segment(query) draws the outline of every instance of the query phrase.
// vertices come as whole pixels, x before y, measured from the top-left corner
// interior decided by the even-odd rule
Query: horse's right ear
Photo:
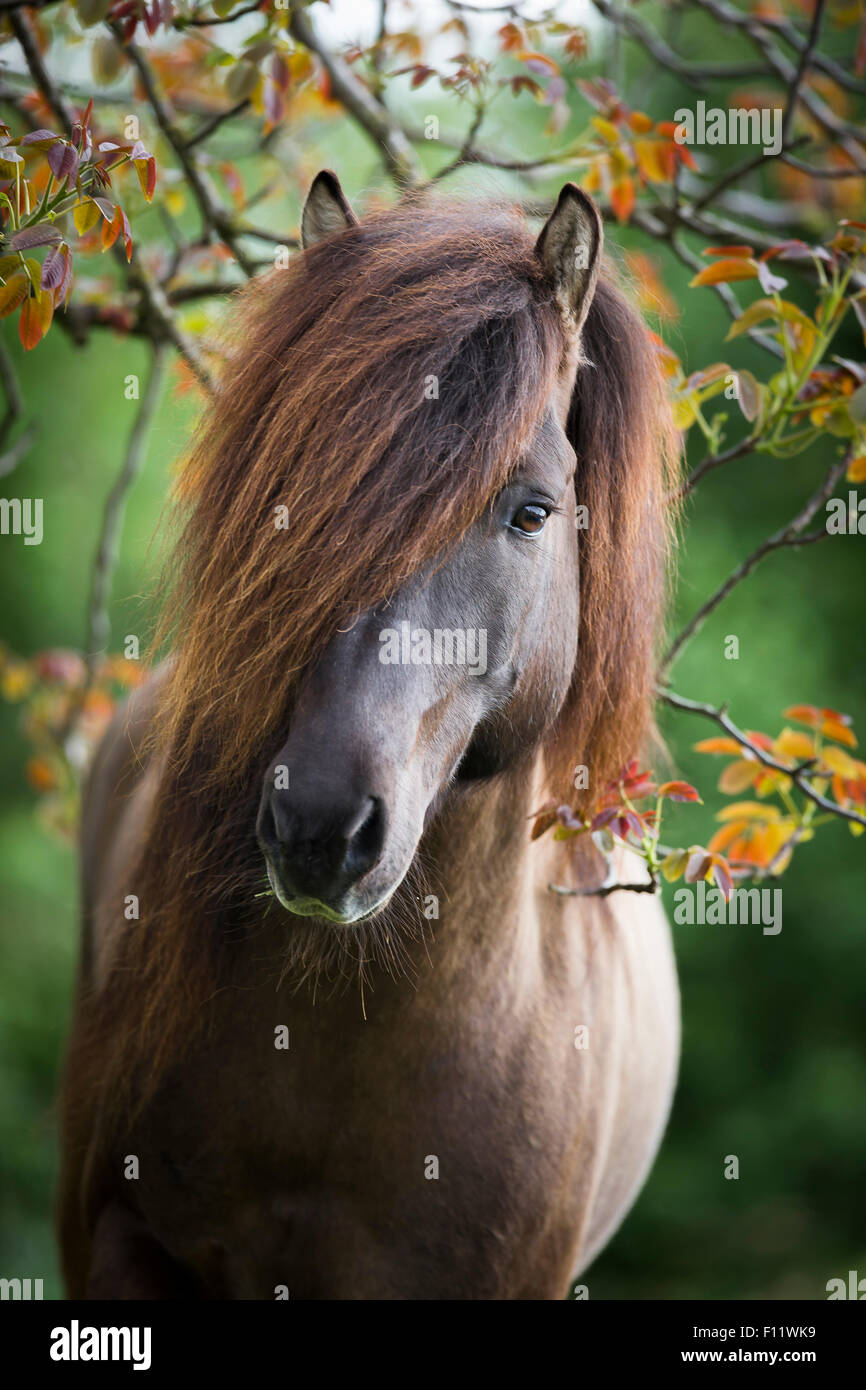
[[[358,224],[358,220],[343,192],[337,176],[331,170],[322,170],[317,175],[312,184],[304,206],[301,222],[301,242],[304,249],[313,245],[323,238]]]
[[[557,303],[570,326],[576,331],[582,326],[590,307],[598,278],[602,255],[603,233],[601,217],[593,200],[573,183],[566,183],[561,190],[556,206],[544,226],[536,244],[536,253],[554,287]]]

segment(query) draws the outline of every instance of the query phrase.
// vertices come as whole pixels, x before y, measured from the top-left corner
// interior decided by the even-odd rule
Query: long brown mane
[[[139,1068],[156,1076],[214,988],[265,881],[252,830],[260,782],[290,713],[299,674],[335,632],[457,542],[507,480],[535,430],[567,347],[562,322],[523,220],[502,209],[411,202],[324,241],[248,288],[233,317],[227,367],[181,484],[183,522],[172,565],[171,615],[176,654],[162,701],[156,748],[163,770],[147,840],[131,881],[141,901],[141,928],[124,938],[124,960],[95,1016],[97,1033],[111,1037],[114,1075],[130,1082]],[[596,789],[643,743],[651,718],[654,641],[661,611],[665,549],[665,430],[658,379],[645,329],[610,283],[601,283],[586,325],[584,355],[568,428],[578,454],[578,500],[589,506],[589,530],[582,533],[580,654],[574,685],[553,740],[551,763],[587,762]],[[275,525],[280,506],[289,525]]]

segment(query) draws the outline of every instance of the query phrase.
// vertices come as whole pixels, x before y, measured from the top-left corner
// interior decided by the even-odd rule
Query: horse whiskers
[[[401,888],[382,911],[367,921],[343,927],[309,918],[293,918],[288,921],[286,943],[283,948],[277,989],[289,980],[293,992],[309,986],[315,995],[325,982],[334,985],[328,996],[349,988],[354,981],[362,992],[365,986],[372,987],[371,969],[377,968],[394,981],[402,979],[413,981],[418,972],[410,947],[417,942],[428,953],[429,937],[426,920],[417,903],[427,885],[423,868],[413,863]]]

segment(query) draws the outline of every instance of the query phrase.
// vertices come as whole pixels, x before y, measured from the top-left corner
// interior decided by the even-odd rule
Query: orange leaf
[[[708,843],[708,850],[712,853],[723,853],[730,850],[733,845],[739,840],[749,823],[739,820],[720,827],[711,838]],[[735,859],[740,857],[735,853],[730,856]]]
[[[25,350],[32,350],[40,342],[42,335],[42,323],[38,301],[34,298],[28,298],[23,304],[19,321],[19,336]]]
[[[619,180],[613,185],[610,195],[611,206],[618,221],[623,224],[628,221],[634,208],[636,199],[634,180],[628,176]]]
[[[26,775],[29,782],[35,789],[42,792],[52,790],[58,786],[57,770],[44,758],[31,758],[26,765]]]
[[[733,738],[717,736],[700,741],[692,747],[697,751],[710,754],[732,754],[739,756],[741,752],[741,747]]]
[[[643,112],[637,111],[633,111],[628,118],[628,122],[631,128],[635,133],[642,134],[647,133],[653,129],[653,122],[651,118]]]
[[[821,726],[822,733],[836,742],[851,747],[857,747],[857,739],[851,730],[837,718],[829,718],[824,720]]]
[[[754,261],[733,258],[717,261],[701,270],[690,282],[689,287],[709,286],[736,281],[749,280],[757,277],[758,271]]]
[[[783,710],[783,717],[792,719],[799,723],[803,723],[810,727],[818,728],[822,719],[822,712],[817,707],[809,705],[795,705]]]
[[[743,791],[754,784],[756,778],[759,774],[759,770],[754,761],[740,759],[728,765],[722,773],[718,783],[718,789],[727,794],[735,794]]]
[[[742,258],[747,259],[753,257],[754,253],[752,248],[744,245],[728,245],[726,246],[708,247],[704,249],[702,254],[706,256],[721,256],[727,258]]]

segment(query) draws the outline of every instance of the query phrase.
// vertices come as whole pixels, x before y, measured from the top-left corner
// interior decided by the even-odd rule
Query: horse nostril
[[[283,888],[289,896],[317,898],[327,903],[336,900],[361,879],[379,860],[384,848],[386,833],[385,803],[381,798],[361,795],[357,800],[337,802],[275,790],[263,800],[257,825],[260,843]]]
[[[347,825],[344,831],[347,847],[343,863],[343,872],[355,879],[362,877],[375,863],[381,854],[384,842],[385,822],[382,800],[369,796],[358,812]]]

